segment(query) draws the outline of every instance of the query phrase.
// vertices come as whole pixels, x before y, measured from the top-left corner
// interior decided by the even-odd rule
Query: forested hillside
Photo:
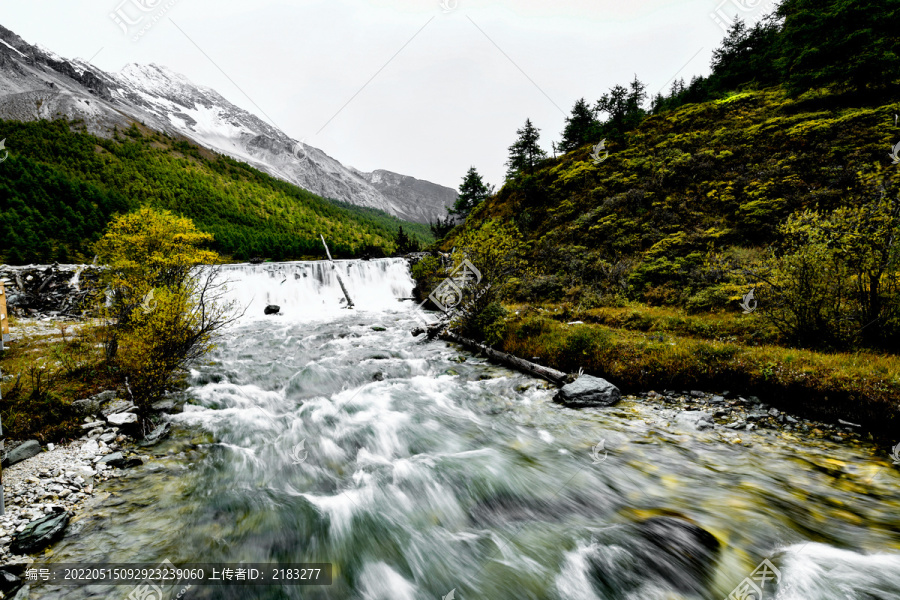
[[[274,259],[319,257],[324,254],[318,235],[324,235],[336,256],[352,256],[393,251],[396,231],[403,222],[384,215],[348,210],[234,160],[202,148],[138,126],[105,139],[86,134],[78,124],[60,120],[23,123],[11,121],[0,122],[0,138],[5,138],[9,157],[0,164],[0,262],[10,263],[91,261],[91,245],[115,213],[124,213],[143,205],[167,209],[190,218],[203,230],[215,235],[214,248],[227,257],[242,261],[256,256]]]
[[[507,299],[528,302],[565,302],[583,310],[636,303],[679,308],[688,312],[741,311],[740,304],[751,289],[767,322],[779,330],[782,342],[822,348],[873,347],[900,349],[900,186],[895,145],[900,141],[900,40],[895,26],[900,18],[900,1],[864,2],[784,0],[774,13],[751,27],[737,21],[713,55],[711,75],[674,83],[668,94],[648,98],[645,85],[636,77],[627,86],[617,85],[595,103],[577,100],[556,147],[567,153],[549,159],[539,143],[540,130],[529,119],[510,148],[507,179],[500,192],[471,208],[467,220],[448,235],[442,246],[448,250],[475,231],[501,223],[513,226],[523,249],[521,266],[513,275]]]
[[[450,269],[431,259],[414,266],[421,299],[441,289],[454,267],[469,259],[483,275],[478,288],[465,289],[461,299],[447,297],[463,308],[449,323],[458,333],[569,373],[583,369],[631,390],[688,389],[738,389],[816,414],[838,411],[876,426],[900,415],[896,402],[900,388],[900,117],[900,1],[783,0],[775,12],[752,27],[738,21],[713,54],[710,75],[675,81],[667,94],[650,98],[638,76],[626,85],[615,85],[597,101],[577,100],[553,146],[564,154],[550,159],[538,123],[527,120],[510,147],[506,180],[498,192],[463,194],[462,221],[448,224],[439,247],[456,252]]]

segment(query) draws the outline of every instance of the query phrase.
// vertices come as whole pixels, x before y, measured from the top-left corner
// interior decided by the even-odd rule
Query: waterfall
[[[398,299],[411,297],[414,285],[406,260],[401,258],[370,260],[303,261],[277,263],[226,265],[222,267],[222,276],[227,281],[228,298],[247,308],[246,316],[252,318],[262,317],[267,304],[281,306],[281,314],[292,319],[301,319],[331,316],[345,312],[346,303],[336,276],[340,274],[357,309],[364,311],[400,310],[402,306]]]

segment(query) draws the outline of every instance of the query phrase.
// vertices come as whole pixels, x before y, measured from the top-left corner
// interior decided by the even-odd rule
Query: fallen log
[[[482,353],[489,359],[509,367],[547,380],[556,385],[561,386],[568,383],[569,377],[566,373],[528,361],[506,353],[495,350],[487,346],[445,330],[440,335],[440,339],[457,343],[475,352]]]
[[[328,259],[332,264],[338,282],[343,292],[348,304],[347,308],[350,309],[354,308],[354,304],[348,292],[342,279],[337,271],[329,249],[323,235],[319,234],[325,247]]]

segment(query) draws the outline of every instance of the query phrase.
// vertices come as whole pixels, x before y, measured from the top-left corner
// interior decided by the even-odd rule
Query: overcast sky
[[[91,59],[97,67],[113,72],[132,62],[162,64],[216,90],[231,101],[274,123],[289,135],[326,151],[341,162],[367,171],[382,168],[457,188],[466,169],[473,164],[494,185],[502,181],[508,148],[527,117],[541,129],[544,149],[560,138],[565,116],[580,96],[594,102],[615,83],[628,83],[636,73],[653,94],[675,77],[708,74],[711,53],[725,34],[710,14],[741,15],[752,20],[767,9],[768,0],[382,0],[34,0],[2,0],[0,23],[31,43],[38,43],[65,57]],[[135,20],[140,13],[161,18],[135,42],[109,16],[117,10]]]

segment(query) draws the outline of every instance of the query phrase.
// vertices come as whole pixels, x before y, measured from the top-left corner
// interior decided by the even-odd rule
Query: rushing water
[[[191,374],[190,405],[173,419],[174,435],[151,450],[156,456],[105,489],[107,493],[73,524],[47,560],[59,562],[325,562],[334,564],[334,584],[327,587],[194,587],[184,598],[419,600],[443,598],[504,600],[547,599],[659,600],[685,598],[724,599],[766,557],[780,570],[781,598],[792,600],[900,599],[900,477],[883,453],[874,447],[813,441],[773,431],[741,432],[742,444],[728,443],[719,430],[698,432],[650,402],[626,401],[610,409],[573,411],[551,403],[553,389],[544,383],[491,364],[444,343],[411,338],[413,304],[396,300],[411,295],[412,282],[402,260],[338,263],[358,309],[345,311],[331,267],[321,262],[230,268],[234,296],[251,308],[210,359]],[[720,549],[708,552],[691,536],[649,537],[647,519],[664,515],[693,522],[718,538]],[[127,598],[129,587],[65,587],[34,585],[30,598]],[[266,304],[280,304],[285,316],[261,317]],[[592,447],[603,439],[605,448],[593,461]]]

